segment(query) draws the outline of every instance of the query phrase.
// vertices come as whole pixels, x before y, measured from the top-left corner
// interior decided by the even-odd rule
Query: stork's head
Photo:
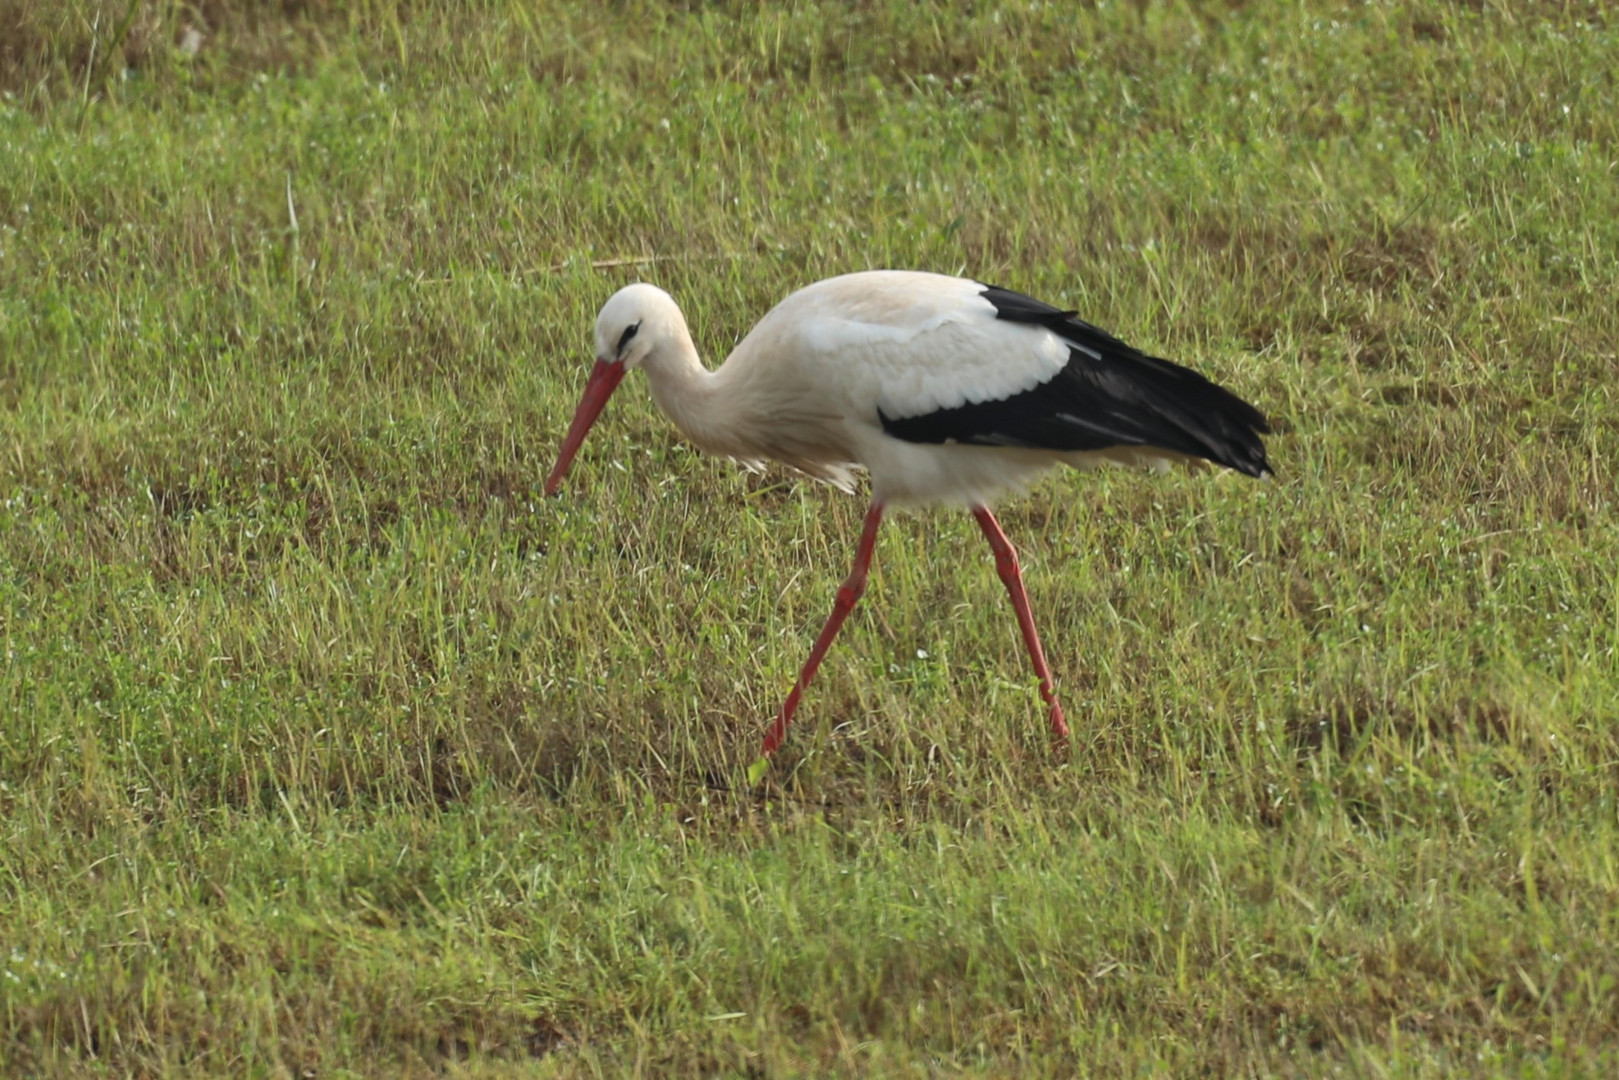
[[[601,309],[595,325],[595,364],[555,465],[544,486],[547,496],[555,493],[593,423],[628,370],[653,361],[667,345],[689,340],[684,319],[673,299],[664,290],[647,283],[635,283],[616,292]]]

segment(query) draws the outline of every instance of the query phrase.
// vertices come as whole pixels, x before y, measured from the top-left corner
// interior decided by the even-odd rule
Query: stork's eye
[[[629,342],[634,338],[638,331],[640,322],[627,326],[619,339],[617,346],[617,355],[622,355]]]

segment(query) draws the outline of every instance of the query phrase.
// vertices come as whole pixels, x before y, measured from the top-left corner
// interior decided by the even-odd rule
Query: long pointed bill
[[[554,495],[591,427],[598,417],[610,397],[625,375],[626,369],[622,362],[597,360],[564,441],[556,464],[546,480],[544,490],[547,496]]]

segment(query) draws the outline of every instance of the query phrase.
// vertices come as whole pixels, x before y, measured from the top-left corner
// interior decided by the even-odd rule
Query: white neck
[[[673,328],[647,355],[641,365],[646,371],[654,399],[664,414],[699,448],[712,453],[731,455],[733,438],[721,425],[722,391],[720,374],[704,368],[687,328],[683,324]]]

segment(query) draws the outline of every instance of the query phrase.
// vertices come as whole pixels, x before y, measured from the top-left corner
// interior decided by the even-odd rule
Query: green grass
[[[0,0],[0,919],[0,1071],[10,1075],[1103,1075],[1602,1076],[1619,1067],[1619,491],[1618,33],[1604,4],[1292,4],[702,5],[326,0],[261,4]],[[1276,419],[1270,484],[1214,473],[1060,475],[1003,507],[1077,738],[1055,754],[1002,589],[971,519],[942,511],[895,519],[881,537],[870,591],[830,655],[765,786],[739,783],[845,572],[864,505],[778,472],[752,478],[685,448],[633,378],[587,443],[560,500],[537,493],[584,379],[594,310],[620,284],[646,276],[674,292],[712,363],[779,297],[814,278],[873,265],[960,271],[1048,298],[1223,381]]]

